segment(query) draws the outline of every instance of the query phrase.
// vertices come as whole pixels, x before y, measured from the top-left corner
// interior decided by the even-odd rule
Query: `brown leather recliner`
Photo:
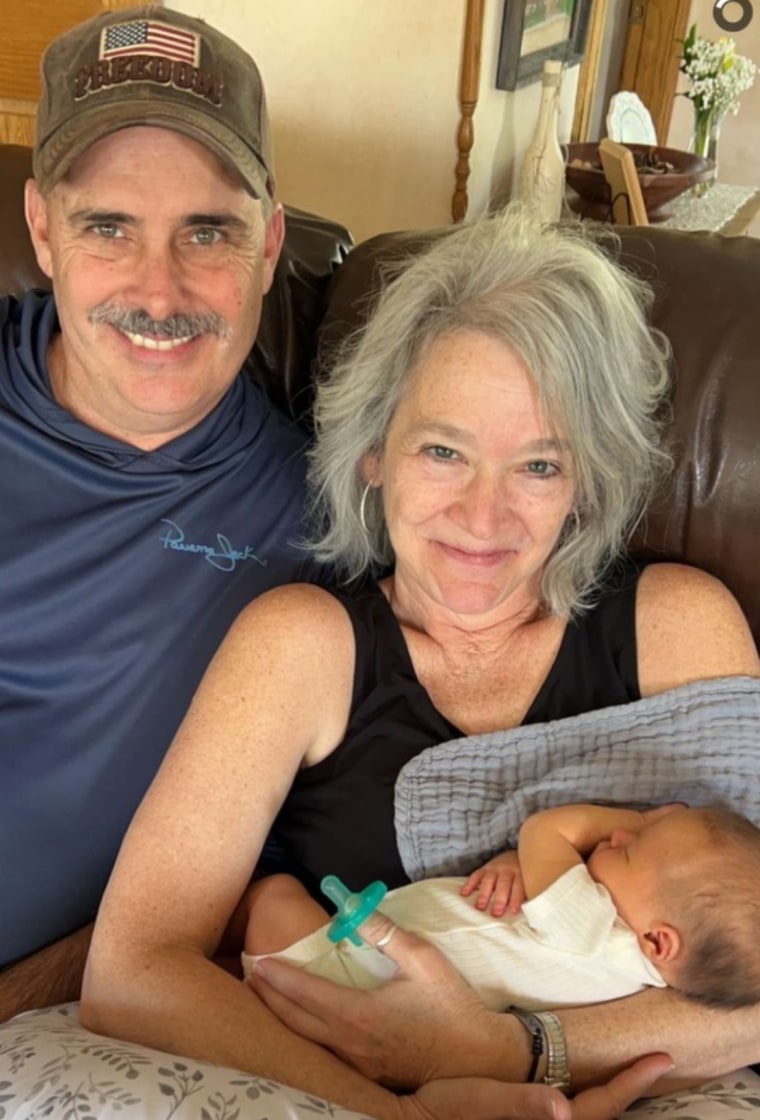
[[[655,227],[620,229],[622,259],[656,288],[653,323],[667,334],[673,347],[673,389],[671,434],[676,466],[667,492],[650,510],[635,546],[653,556],[692,563],[720,577],[740,600],[760,647],[760,241],[703,233],[680,233]],[[260,335],[251,357],[251,372],[292,415],[303,416],[308,407],[318,336],[329,343],[360,321],[377,281],[376,265],[390,255],[412,250],[420,238],[397,234],[378,237],[348,252],[351,240],[341,226],[295,211],[288,211],[289,232],[273,291],[267,296]],[[0,145],[0,295],[47,283],[37,269],[23,222],[21,185],[31,170],[28,150]]]

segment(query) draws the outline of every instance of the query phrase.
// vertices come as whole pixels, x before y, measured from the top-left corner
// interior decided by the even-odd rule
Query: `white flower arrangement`
[[[699,37],[694,23],[683,43],[680,71],[684,73],[691,82],[691,89],[684,93],[694,104],[696,113],[721,117],[728,113],[735,115],[739,107],[739,96],[753,85],[757,68],[749,59],[736,53],[734,40],[725,36],[715,41]]]

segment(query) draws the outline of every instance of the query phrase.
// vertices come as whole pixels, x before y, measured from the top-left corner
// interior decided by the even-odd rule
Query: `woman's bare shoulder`
[[[257,695],[261,698],[263,688],[271,691],[275,697],[288,695],[291,699],[300,690],[312,689],[315,695],[322,690],[347,689],[350,697],[355,655],[355,637],[350,617],[341,602],[326,589],[310,584],[293,584],[276,588],[261,594],[244,608],[230,628],[205,675],[200,692],[206,691],[206,686],[229,693],[247,689],[247,681],[257,679]]]
[[[675,563],[660,563],[647,566],[641,575],[637,596],[636,619],[639,680],[642,695],[651,695],[696,680],[735,675],[760,676],[760,659],[747,621],[736,599],[721,581],[697,568]]]
[[[325,589],[310,585],[291,585],[264,593],[248,604],[234,622],[205,673],[175,742],[176,751],[223,755],[230,741],[237,753],[248,750],[254,758],[269,757],[301,764],[304,758],[329,753],[339,741],[346,724],[351,701],[356,645],[350,618],[341,603]]]
[[[327,639],[332,635],[339,638],[350,632],[350,620],[346,610],[338,599],[323,587],[306,583],[298,583],[280,586],[263,593],[246,606],[236,620],[230,633],[236,632],[240,638],[253,634],[258,638],[269,632],[278,639],[296,641],[302,634],[315,636],[315,628],[324,627],[323,638]]]

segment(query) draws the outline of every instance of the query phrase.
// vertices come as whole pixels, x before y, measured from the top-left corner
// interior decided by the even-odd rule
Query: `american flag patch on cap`
[[[150,20],[138,20],[114,25],[104,29],[101,35],[99,58],[103,60],[120,56],[143,55],[155,55],[186,62],[197,68],[199,61],[200,36],[196,34],[160,21]]]

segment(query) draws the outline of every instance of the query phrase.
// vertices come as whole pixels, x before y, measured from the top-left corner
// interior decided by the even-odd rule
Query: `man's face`
[[[262,297],[271,284],[284,230],[280,210],[266,223],[261,206],[204,146],[173,131],[137,126],[117,132],[95,143],[73,166],[68,175],[43,200],[33,183],[28,185],[27,214],[40,266],[52,280],[62,332],[52,342],[47,360],[57,401],[92,427],[145,449],[155,448],[194,426],[215,407],[235,378],[252,344],[260,321]]]

